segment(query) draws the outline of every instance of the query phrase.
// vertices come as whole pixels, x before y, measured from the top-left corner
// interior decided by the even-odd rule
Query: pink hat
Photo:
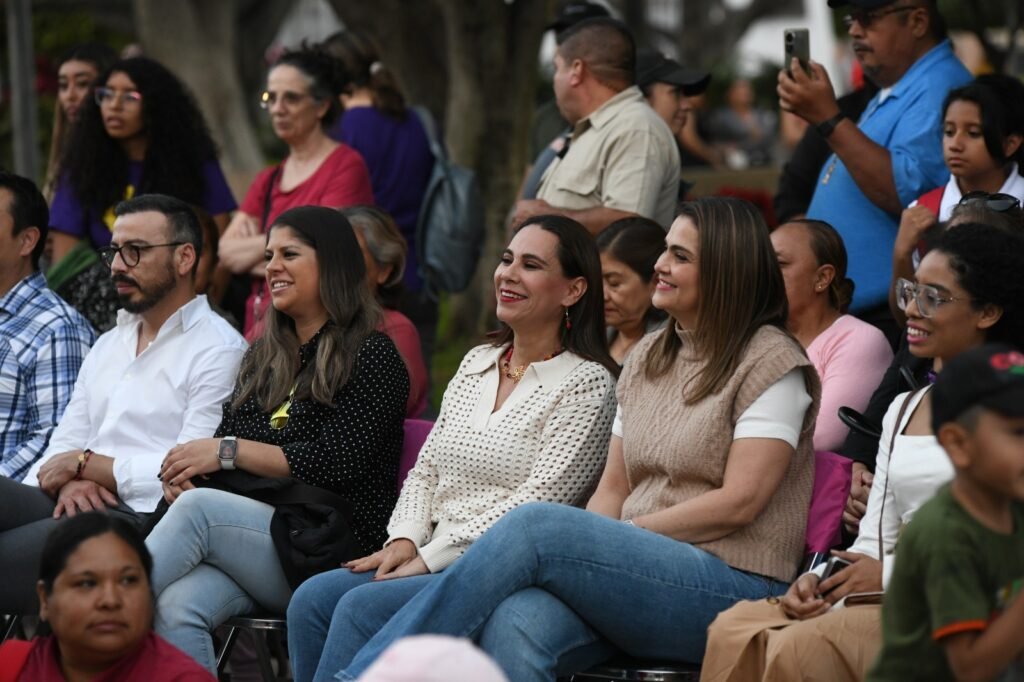
[[[508,682],[507,678],[493,661],[468,640],[438,635],[420,635],[403,639],[390,646],[358,680],[358,682]]]

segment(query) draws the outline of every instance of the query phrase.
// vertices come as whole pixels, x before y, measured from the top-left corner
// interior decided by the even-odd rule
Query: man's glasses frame
[[[112,267],[115,257],[119,254],[126,267],[131,268],[137,266],[140,261],[143,252],[151,249],[165,247],[175,247],[183,245],[187,243],[178,241],[164,244],[139,244],[131,243],[125,244],[119,247],[111,246],[103,247],[98,250],[103,261],[108,268]]]
[[[873,9],[854,9],[843,17],[843,23],[847,30],[852,27],[854,22],[858,23],[863,29],[867,29],[875,22],[889,15],[917,9],[921,9],[921,7],[909,5],[898,5],[892,7]]]

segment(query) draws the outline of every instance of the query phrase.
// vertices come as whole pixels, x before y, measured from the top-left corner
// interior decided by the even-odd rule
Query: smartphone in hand
[[[809,75],[811,73],[809,64],[810,60],[809,33],[809,29],[785,29],[784,34],[784,66],[791,78],[792,76],[790,69],[793,57],[798,59],[805,72]]]
[[[825,570],[819,582],[819,585],[826,580],[845,568],[852,565],[852,562],[841,558],[837,556],[831,556],[826,563]]]

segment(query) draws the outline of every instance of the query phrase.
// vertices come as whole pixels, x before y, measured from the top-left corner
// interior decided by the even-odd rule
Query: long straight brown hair
[[[315,359],[300,372],[299,341],[292,318],[272,307],[268,310],[263,334],[244,357],[239,373],[237,396],[232,403],[236,409],[253,396],[264,411],[270,412],[286,400],[294,384],[296,399],[314,401],[331,406],[336,393],[350,378],[360,346],[376,328],[380,318],[380,308],[369,290],[363,256],[349,221],[338,210],[317,206],[303,206],[288,210],[278,217],[268,234],[276,229],[289,228],[300,241],[315,249],[319,270],[319,296],[330,317],[319,340]]]
[[[750,340],[759,328],[765,325],[775,326],[788,335],[785,326],[788,310],[784,283],[766,223],[752,204],[739,198],[708,197],[680,204],[677,217],[690,220],[699,233],[698,272],[698,308],[696,328],[694,332],[694,350],[703,366],[683,390],[686,404],[694,404],[719,391],[734,372]],[[673,324],[668,324],[645,359],[645,377],[652,379],[666,375],[677,360],[682,344]]]

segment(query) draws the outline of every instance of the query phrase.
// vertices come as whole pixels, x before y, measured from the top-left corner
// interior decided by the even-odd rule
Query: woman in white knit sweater
[[[356,623],[372,632],[456,559],[506,512],[524,503],[538,500],[580,505],[595,486],[603,468],[615,411],[615,379],[619,369],[608,353],[604,333],[601,271],[598,251],[587,231],[574,220],[558,216],[538,216],[525,221],[505,250],[494,274],[498,318],[503,328],[490,343],[470,350],[445,392],[439,417],[406,481],[388,527],[389,538],[381,551],[308,581],[296,591],[288,611],[289,645],[297,681],[332,678],[340,661],[351,659],[351,638],[339,635]]]

